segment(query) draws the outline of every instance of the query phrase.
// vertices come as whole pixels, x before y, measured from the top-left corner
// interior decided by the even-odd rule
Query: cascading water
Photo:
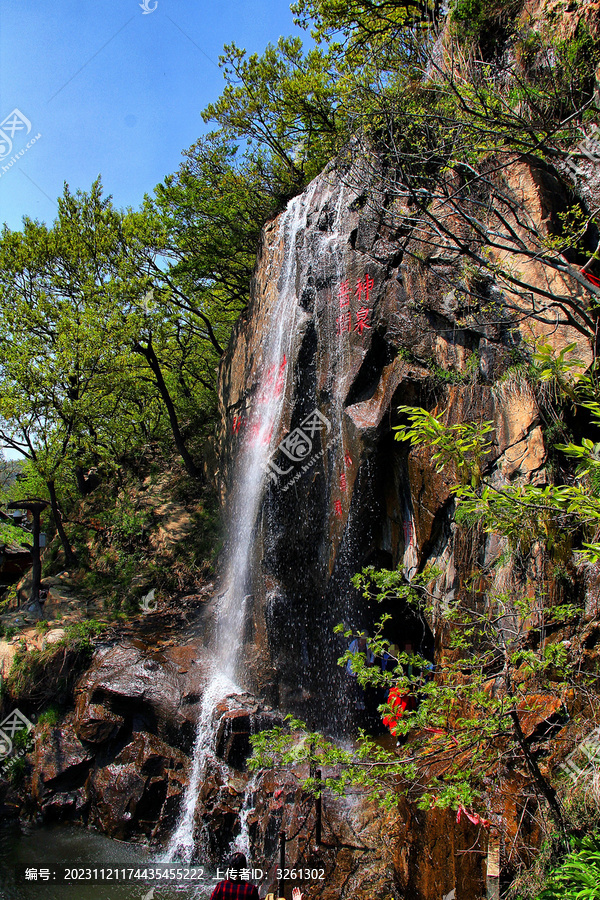
[[[239,852],[244,854],[248,860],[250,857],[250,837],[248,827],[248,816],[253,810],[254,796],[259,775],[258,771],[251,778],[246,787],[244,801],[239,815],[240,823],[240,830],[238,834],[234,839],[230,847],[230,853]]]
[[[192,767],[179,822],[166,850],[167,862],[178,858],[188,862],[193,858],[195,846],[194,831],[195,811],[199,789],[209,759],[215,759],[215,747],[218,723],[215,707],[226,696],[242,693],[235,683],[242,644],[246,610],[245,600],[251,589],[251,561],[256,525],[265,491],[267,462],[281,426],[294,336],[300,321],[305,314],[299,306],[296,291],[296,258],[295,247],[297,231],[306,225],[306,217],[315,187],[306,194],[293,198],[281,218],[280,237],[284,254],[284,264],[278,292],[266,329],[263,355],[258,370],[258,383],[252,403],[250,416],[241,438],[235,465],[228,526],[229,539],[224,579],[217,612],[213,674],[204,695],[197,726]]]

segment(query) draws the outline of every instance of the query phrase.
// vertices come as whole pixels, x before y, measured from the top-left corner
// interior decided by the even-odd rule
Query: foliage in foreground
[[[546,886],[539,896],[538,900],[600,900],[600,835],[590,835],[578,840],[573,840],[573,850],[556,869],[551,872],[547,880]]]

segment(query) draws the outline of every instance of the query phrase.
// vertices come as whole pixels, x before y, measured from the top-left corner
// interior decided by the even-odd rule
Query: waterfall
[[[171,862],[177,857],[188,863],[192,861],[194,854],[194,816],[198,794],[208,759],[214,756],[214,743],[216,732],[213,713],[216,703],[223,697],[238,690],[228,677],[215,673],[205,691],[198,720],[192,767],[187,788],[184,795],[179,821],[166,850],[164,862]]]
[[[296,329],[305,313],[301,310],[296,293],[296,235],[306,224],[306,217],[315,189],[315,185],[306,193],[291,200],[281,217],[279,234],[284,260],[277,296],[266,324],[262,357],[257,368],[258,378],[246,427],[241,433],[229,503],[227,556],[221,591],[219,595],[215,633],[213,674],[204,695],[198,721],[189,782],[183,800],[179,822],[166,850],[166,861],[178,858],[189,863],[194,855],[194,823],[197,798],[208,760],[214,757],[218,720],[214,713],[215,705],[226,696],[242,692],[236,683],[244,630],[247,597],[251,592],[251,560],[256,526],[266,486],[266,467],[282,423],[287,382],[290,376],[292,351]]]
[[[259,772],[255,772],[246,786],[244,800],[240,814],[240,830],[238,834],[231,843],[230,852],[241,852],[245,855],[247,859],[250,858],[250,840],[248,826],[248,816],[253,810],[254,797],[259,776]]]

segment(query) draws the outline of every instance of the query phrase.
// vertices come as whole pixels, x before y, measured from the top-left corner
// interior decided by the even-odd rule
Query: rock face
[[[187,781],[188,757],[181,748],[189,749],[194,733],[194,706],[185,702],[187,684],[175,663],[162,654],[154,652],[138,641],[138,647],[127,643],[98,650],[89,669],[77,685],[75,710],[57,727],[40,726],[36,731],[35,749],[32,760],[32,793],[45,821],[69,819],[93,824],[108,834],[121,839],[138,836],[157,837],[166,833],[173,825]]]
[[[157,737],[142,732],[137,734],[109,764],[98,768],[92,775],[86,787],[89,794],[92,808],[91,823],[100,826],[106,833],[121,839],[140,834],[153,837],[158,833],[163,834],[174,825],[179,808],[182,792],[187,782],[188,759],[184,754],[167,745]]]
[[[453,505],[447,476],[436,474],[429,451],[394,441],[400,403],[447,410],[448,422],[493,420],[497,431],[488,462],[499,483],[520,479],[544,485],[547,454],[536,400],[526,383],[500,378],[533,331],[560,349],[574,339],[580,359],[590,357],[583,337],[567,324],[536,322],[502,308],[500,289],[491,283],[487,285],[488,305],[467,300],[459,291],[463,262],[457,254],[432,253],[417,233],[408,243],[389,207],[395,202],[383,195],[376,164],[353,160],[327,169],[280,217],[265,227],[249,309],[239,322],[220,370],[222,410],[221,473],[224,493],[235,478],[233,459],[239,442],[251,439],[251,415],[261,401],[260,368],[265,334],[280,291],[294,291],[297,300],[291,348],[271,389],[285,391],[283,420],[270,442],[271,462],[253,549],[253,584],[249,587],[246,660],[247,686],[280,709],[296,713],[318,726],[343,732],[348,724],[343,673],[335,663],[347,646],[332,631],[342,620],[355,628],[370,628],[381,610],[368,608],[349,580],[366,565],[403,567],[408,575],[429,562],[438,562],[445,571],[436,588],[440,596],[455,597],[461,581],[461,555],[466,552],[452,520]],[[564,198],[558,180],[517,161],[507,169],[504,185],[542,233]],[[389,638],[428,650],[437,638],[435,621],[424,627],[405,609],[394,609]],[[526,279],[539,284],[547,277],[542,265],[528,258]]]
[[[202,643],[174,646],[160,652],[136,638],[130,641],[97,649],[90,667],[77,684],[75,709],[58,727],[38,726],[35,735],[35,748],[31,758],[33,799],[45,821],[72,820],[90,824],[118,839],[165,839],[176,824],[187,784],[199,702],[206,685],[209,668]],[[246,759],[250,753],[250,735],[282,723],[279,717],[247,693],[223,699],[214,711],[216,729],[214,772],[208,774],[201,792],[199,811],[204,816],[210,808],[214,848],[224,855],[239,826],[237,818],[244,796]]]
[[[149,654],[139,647],[122,644],[97,652],[94,664],[77,686],[76,710],[74,727],[81,739],[93,743],[102,743],[111,738],[115,738],[122,729],[154,733],[174,743],[190,744],[193,738],[194,722],[194,709],[184,703],[178,672],[173,663],[162,654]]]
[[[513,482],[542,486],[550,482],[542,412],[528,383],[514,369],[514,361],[525,358],[534,340],[559,352],[572,342],[584,364],[592,360],[589,341],[570,323],[552,297],[568,293],[564,274],[548,271],[530,251],[531,234],[551,235],[557,212],[567,207],[569,194],[557,177],[517,158],[502,170],[502,192],[511,210],[505,225],[525,249],[522,258],[499,250],[495,261],[550,298],[546,316],[536,315],[530,294],[506,295],[488,272],[469,272],[456,246],[432,248],[423,233],[402,230],[395,197],[386,196],[377,162],[358,157],[333,164],[279,218],[265,226],[249,308],[239,321],[220,369],[221,425],[220,479],[225,499],[236,483],[235,456],[241,443],[255,441],[266,389],[283,393],[283,412],[270,433],[266,485],[252,547],[252,579],[246,599],[244,686],[283,712],[290,712],[331,734],[344,734],[360,723],[352,706],[347,676],[336,662],[348,645],[333,632],[340,621],[355,629],[371,629],[383,611],[391,615],[385,637],[402,647],[409,643],[423,655],[444,654],[448,639],[439,612],[423,623],[402,603],[385,609],[369,606],[350,581],[365,565],[403,569],[407,578],[432,563],[440,572],[433,589],[439,605],[466,599],[465,584],[479,561],[494,562],[505,549],[501,539],[455,524],[452,474],[436,472],[431,450],[393,440],[401,403],[445,413],[447,423],[492,421],[494,438],[486,459],[487,473],[497,487]],[[459,900],[484,896],[487,833],[443,810],[419,811],[408,803],[388,822],[376,821],[363,800],[357,800],[353,813],[369,822],[363,835],[355,818],[344,850],[344,811],[336,809],[336,855],[306,845],[293,849],[297,859],[325,860],[334,896],[373,897],[390,895],[425,900],[455,894]],[[248,820],[252,851],[274,854],[278,828],[296,833],[282,796],[300,810],[304,801],[286,781],[269,793],[264,779]],[[274,321],[280,295],[292,292],[296,302],[286,324],[292,335],[273,375],[264,376],[265,335],[282,324]],[[539,697],[530,721],[524,716],[530,740],[560,727],[565,707],[555,698]],[[511,778],[506,801],[493,812],[506,823],[506,839],[517,841],[521,785],[517,772]],[[208,800],[226,831],[221,789]],[[589,618],[597,613],[597,586],[589,584]],[[308,896],[329,897],[326,885],[312,885]],[[241,799],[229,819],[244,812]]]

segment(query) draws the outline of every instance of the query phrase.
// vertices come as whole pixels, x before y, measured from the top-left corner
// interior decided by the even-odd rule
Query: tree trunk
[[[76,464],[75,469],[75,473],[78,490],[81,496],[84,497],[89,493],[84,471],[82,466]]]
[[[570,843],[561,808],[555,790],[543,775],[534,756],[531,752],[521,726],[518,711],[514,709],[509,713],[513,723],[514,737],[522,752],[528,769],[538,791],[547,802],[552,819],[557,829],[564,854],[568,853],[570,849]]]
[[[143,346],[137,341],[132,349],[145,358],[154,375],[157,387],[166,407],[175,444],[189,475],[195,478],[203,479],[203,473],[196,465],[186,446],[185,441],[181,432],[175,407],[162,373],[159,361],[149,340],[147,346]]]
[[[61,514],[57,498],[54,480],[46,482],[48,489],[53,517],[57,532],[60,538],[65,554],[65,565],[67,569],[76,568],[78,564],[77,557],[71,545],[64,528]]]
[[[33,511],[33,538],[32,561],[32,584],[29,610],[35,614],[38,618],[42,618],[43,612],[40,602],[41,567],[40,550],[40,510]]]

